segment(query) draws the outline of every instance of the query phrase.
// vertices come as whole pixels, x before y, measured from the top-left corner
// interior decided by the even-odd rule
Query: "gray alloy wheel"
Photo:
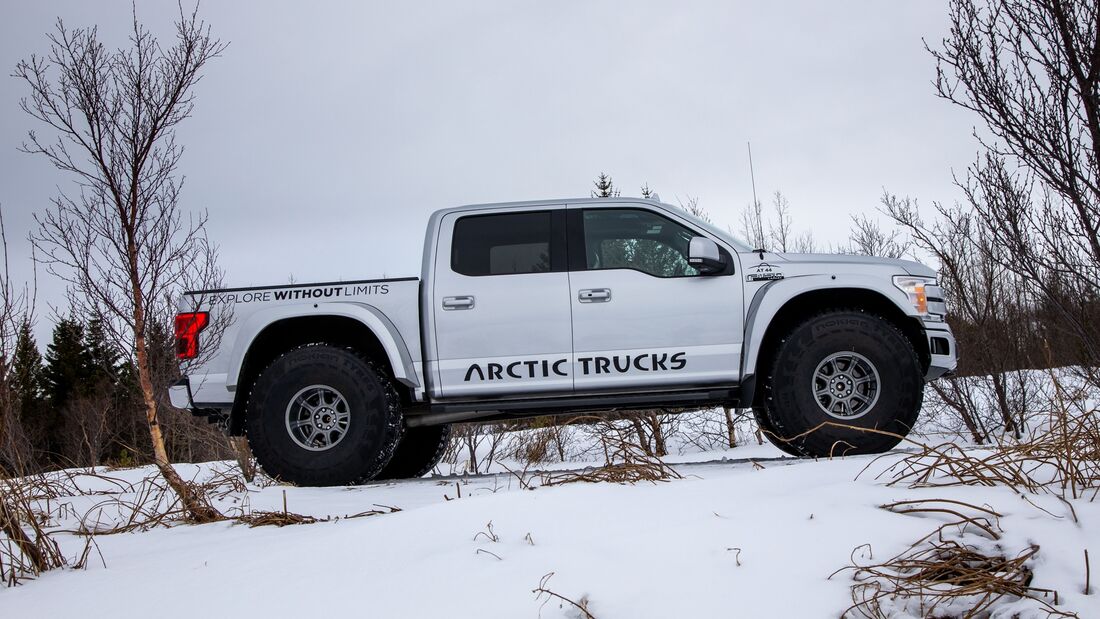
[[[858,419],[869,412],[875,405],[879,398],[881,381],[878,370],[868,358],[858,353],[846,351],[831,354],[819,363],[812,378],[813,393],[818,405],[826,414],[843,421]]]
[[[350,423],[351,414],[347,401],[341,393],[330,386],[317,384],[305,387],[297,392],[288,404],[286,411],[286,428],[291,438],[298,446],[311,451],[325,451],[335,446],[346,436]]]

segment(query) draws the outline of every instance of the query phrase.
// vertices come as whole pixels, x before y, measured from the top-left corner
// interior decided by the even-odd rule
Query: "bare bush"
[[[488,470],[499,455],[504,443],[506,428],[503,424],[484,423],[486,424],[471,423],[467,424],[454,424],[442,461],[450,465],[452,474],[460,470],[465,473],[479,474]]]
[[[656,456],[639,445],[629,426],[597,418],[595,425],[599,426],[600,447],[604,454],[605,464],[597,468],[543,475],[542,485],[557,485],[581,482],[597,483],[601,482],[624,483],[632,484],[641,481],[659,482],[682,478],[682,476]]]

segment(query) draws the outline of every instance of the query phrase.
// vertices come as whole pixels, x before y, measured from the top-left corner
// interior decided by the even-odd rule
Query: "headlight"
[[[895,286],[905,293],[916,310],[923,317],[936,319],[945,313],[945,306],[935,278],[911,276],[893,276],[893,282]],[[931,312],[930,309],[930,296],[932,296],[931,303]]]

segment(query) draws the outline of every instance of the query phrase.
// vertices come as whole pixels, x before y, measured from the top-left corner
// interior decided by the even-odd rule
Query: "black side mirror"
[[[697,236],[690,239],[688,263],[702,274],[710,274],[722,272],[726,266],[722,259],[721,253],[717,244],[709,238]]]

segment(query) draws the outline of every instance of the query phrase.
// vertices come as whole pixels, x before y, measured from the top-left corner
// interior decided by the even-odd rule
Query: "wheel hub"
[[[313,451],[323,451],[332,448],[346,436],[350,421],[350,411],[347,401],[341,393],[332,387],[325,385],[312,385],[301,390],[291,399],[286,412],[286,428],[290,437],[300,447]]]
[[[835,418],[848,421],[861,417],[869,412],[877,402],[880,390],[880,378],[877,369],[871,361],[864,356],[853,352],[839,352],[828,356],[820,362],[814,373],[811,386],[816,401],[823,412]]]

